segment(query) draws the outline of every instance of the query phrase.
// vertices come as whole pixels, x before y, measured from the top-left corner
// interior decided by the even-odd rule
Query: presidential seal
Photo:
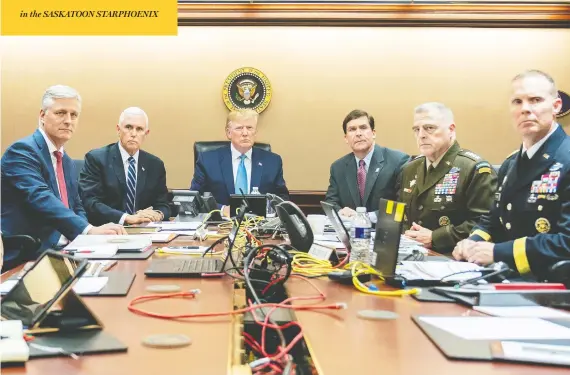
[[[235,70],[227,77],[223,85],[222,96],[225,104],[229,110],[252,109],[259,113],[265,110],[269,104],[272,96],[272,91],[270,83],[268,79],[262,72],[257,69],[249,67],[244,67]]]
[[[570,95],[567,93],[561,90],[558,91],[559,96],[562,100],[562,107],[560,111],[557,115],[558,118],[568,115],[570,112]]]

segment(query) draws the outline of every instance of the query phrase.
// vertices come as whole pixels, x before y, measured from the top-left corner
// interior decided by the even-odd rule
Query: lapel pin
[[[549,155],[545,153],[544,155],[543,153],[543,157],[546,159],[549,159]]]
[[[262,163],[260,162],[257,164],[260,166],[262,166]]]
[[[376,168],[375,173],[378,173],[380,169],[381,168]]]
[[[143,167],[141,167],[142,171],[145,171],[145,168]]]

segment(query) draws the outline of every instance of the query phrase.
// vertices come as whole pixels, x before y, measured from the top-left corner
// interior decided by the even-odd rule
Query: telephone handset
[[[289,201],[285,201],[275,206],[277,214],[288,233],[291,245],[296,249],[300,251],[308,252],[312,245],[314,240],[313,232],[308,222],[306,217],[297,205]]]

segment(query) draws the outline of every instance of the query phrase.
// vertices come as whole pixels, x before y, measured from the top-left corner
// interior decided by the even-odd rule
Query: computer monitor
[[[334,206],[332,204],[322,201],[320,202],[323,210],[328,218],[339,240],[344,244],[346,249],[350,252],[351,248],[350,237],[349,233],[346,228]]]
[[[391,276],[395,275],[396,267],[398,260],[398,256],[401,234],[403,227],[403,221],[406,205],[405,203],[384,199],[380,199],[379,208],[377,215],[376,231],[373,250],[374,254],[371,263],[373,267],[385,276]]]
[[[81,275],[85,272],[87,265],[87,260],[81,260],[47,249],[1,301],[1,317],[10,320],[21,320],[24,326],[31,328],[44,319],[52,307],[59,308],[61,298]],[[96,324],[93,320],[90,324]]]
[[[233,217],[237,216],[236,212],[238,208],[242,206],[243,199],[247,202],[248,207],[246,213],[252,213],[258,216],[265,217],[267,208],[267,198],[265,195],[257,194],[230,194],[230,216]]]

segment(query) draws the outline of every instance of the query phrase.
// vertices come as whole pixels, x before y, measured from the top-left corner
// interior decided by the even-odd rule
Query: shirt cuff
[[[377,217],[376,212],[369,212],[368,215],[369,218],[372,223],[375,224],[377,223]]]
[[[94,226],[90,224],[83,230],[82,234],[88,234],[88,233],[93,227]]]
[[[118,224],[123,225],[125,220],[128,215],[129,214],[125,213],[121,216],[121,219],[120,219]]]

